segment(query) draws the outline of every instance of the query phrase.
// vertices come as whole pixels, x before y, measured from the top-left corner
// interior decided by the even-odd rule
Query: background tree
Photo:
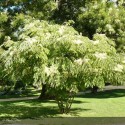
[[[125,16],[123,16],[125,12],[125,11],[124,7],[120,6],[116,6],[116,4],[111,2],[105,3],[101,2],[103,3],[97,3],[93,5],[89,6],[89,7],[85,12],[78,15],[78,30],[81,31],[82,31],[83,28],[83,34],[87,34],[90,38],[92,38],[94,33],[101,33],[106,34],[106,36],[114,41],[116,45],[116,49],[119,51],[124,51],[124,38],[125,40],[124,31],[125,24],[124,21],[125,21],[123,17]]]
[[[75,22],[73,26],[74,26],[76,30],[80,32],[92,39],[94,34],[97,33],[106,34],[107,37],[113,40],[116,44],[116,48],[119,52],[124,51],[124,26],[125,28],[124,18],[125,10],[124,5],[124,1],[102,0],[95,0],[91,1],[87,0],[82,0],[78,1],[74,0],[66,1],[68,0],[61,0],[58,5],[59,5],[58,9],[55,11],[54,18],[56,21],[56,23],[63,23],[68,20],[72,20]]]

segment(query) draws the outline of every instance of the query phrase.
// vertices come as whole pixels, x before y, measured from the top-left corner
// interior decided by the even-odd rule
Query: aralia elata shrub
[[[48,21],[42,21],[31,18],[25,18],[22,25],[19,26],[12,34],[11,43],[13,40],[13,43],[6,51],[1,54],[1,64],[3,71],[11,80],[16,81],[21,80],[27,82],[33,82],[33,84],[40,85],[43,83],[47,85],[47,88],[50,93],[55,96],[55,99],[58,104],[61,113],[68,113],[70,110],[72,102],[73,102],[74,96],[78,91],[78,86],[85,87],[91,87],[96,86],[100,88],[104,88],[105,82],[109,82],[113,83],[122,84],[124,80],[124,64],[123,55],[122,58],[117,54],[114,45],[114,43],[103,34],[95,34],[92,41],[87,37],[85,37],[80,34],[72,27],[67,25],[68,24],[63,25],[59,25],[46,22]],[[12,22],[12,27],[15,26],[15,22]],[[9,37],[7,42],[11,41]]]

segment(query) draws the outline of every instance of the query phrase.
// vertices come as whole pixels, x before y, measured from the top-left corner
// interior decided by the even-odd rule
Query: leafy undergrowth
[[[55,101],[51,100],[45,101],[35,99],[33,100],[20,101],[4,102],[0,102],[0,120],[11,119],[25,119],[29,118],[31,119],[47,117],[125,117],[125,90],[123,89],[119,89],[115,90],[109,90],[104,92],[100,92],[94,95],[90,94],[90,93],[76,97],[73,103],[71,111],[69,114],[60,114],[59,110],[58,112],[58,107]]]
[[[27,87],[25,90],[21,91],[21,94],[20,91],[17,91],[17,93],[12,91],[7,94],[4,95],[0,94],[0,99],[4,99],[13,98],[28,97],[30,97],[39,96],[41,91],[42,90],[35,89],[32,87]],[[0,91],[1,93],[2,91],[3,90]]]

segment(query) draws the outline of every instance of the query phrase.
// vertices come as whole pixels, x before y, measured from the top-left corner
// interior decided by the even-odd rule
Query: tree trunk
[[[44,100],[51,99],[55,99],[55,96],[52,95],[48,93],[47,89],[47,85],[46,84],[42,84],[42,88],[41,93],[38,99]]]
[[[46,97],[47,87],[46,89],[46,84],[42,84],[42,88],[41,93],[39,97],[39,99],[45,99]]]
[[[91,88],[91,92],[94,94],[97,93],[98,87],[97,86],[93,86],[93,88]]]

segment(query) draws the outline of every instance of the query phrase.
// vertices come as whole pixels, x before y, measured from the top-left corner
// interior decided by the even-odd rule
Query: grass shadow
[[[40,102],[39,100],[30,100],[28,101],[22,101],[6,102],[1,102],[0,107],[0,119],[11,119],[15,118],[20,119],[32,118],[47,117],[52,117],[57,114],[59,114],[58,109],[59,108],[55,105],[52,105],[51,107],[51,103],[54,103],[50,101],[46,102],[45,101],[41,103]]]
[[[59,111],[58,107],[54,100],[45,101],[41,101],[37,99],[35,100],[20,101],[6,102],[0,102],[0,120],[13,119],[29,119],[27,118],[34,119],[40,118],[43,117],[41,118],[54,117],[61,117],[61,115]],[[82,110],[86,111],[90,109],[75,108],[71,108],[71,111],[70,116],[79,116],[78,112],[80,112]]]
[[[87,109],[83,108],[85,109],[79,108],[71,108],[70,115],[74,117],[75,116],[76,117],[80,117],[80,114],[78,114],[82,112],[83,113],[87,111],[90,111],[92,109]]]
[[[15,98],[28,97],[32,97],[39,96],[41,92],[41,90],[32,89],[28,89],[23,91],[22,92],[21,94],[17,94],[12,92],[10,92],[4,95],[0,95],[0,99],[4,99]]]
[[[97,92],[96,94],[90,93],[86,93],[83,95],[79,95],[75,97],[91,98],[97,98],[101,99],[108,98],[112,98],[125,97],[125,89],[114,89],[112,90],[108,90]]]

